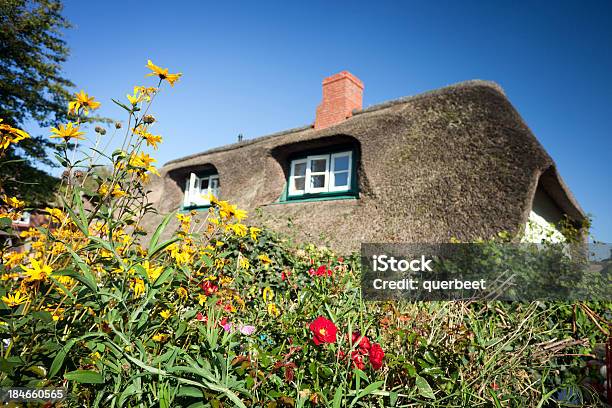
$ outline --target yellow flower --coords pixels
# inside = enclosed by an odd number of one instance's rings
[[[151,265],[150,264],[148,260],[142,263],[142,265],[145,270],[150,281],[151,282],[155,282],[157,279],[161,274],[163,270],[163,266],[158,266],[160,267],[155,268]]]
[[[93,110],[98,109],[102,103],[95,101],[95,97],[90,97],[83,89],[79,93],[75,93],[76,100],[69,102],[69,114],[72,114],[76,115],[81,108],[86,116],[90,109]]]
[[[267,306],[267,310],[268,314],[274,317],[278,317],[280,315],[280,311],[276,305],[277,304],[271,303],[270,302]]]
[[[198,302],[200,306],[203,306],[207,299],[207,296],[206,296],[202,294],[198,294]]]
[[[168,319],[172,314],[173,313],[169,310],[165,310],[161,312],[160,311],[160,316],[165,319]]]
[[[181,225],[180,227],[182,231],[186,233],[189,232],[191,220],[191,217],[183,214],[177,213],[176,216]]]
[[[21,304],[26,302],[29,298],[27,294],[23,294],[18,290],[13,294],[9,294],[6,296],[2,296],[1,299],[6,305],[10,307],[17,306]]]
[[[69,288],[75,284],[76,282],[74,279],[68,276],[60,275],[57,276],[53,275],[54,278],[59,282],[65,286]]]
[[[126,96],[130,102],[133,106],[137,105],[142,99],[143,95],[139,93],[137,89],[135,87],[133,96],[128,94]]]
[[[22,265],[19,266],[25,271],[28,276],[26,279],[29,281],[34,281],[45,280],[47,276],[52,273],[52,268],[49,266],[39,262],[35,259],[30,259],[30,262],[33,268],[28,268]]]
[[[98,191],[98,193],[103,196],[104,196],[108,193],[109,189],[109,187],[107,183],[103,183],[99,186]]]
[[[237,209],[235,205],[231,205],[226,201],[216,201],[216,202],[219,206],[219,213],[221,217],[225,219],[229,219],[235,213],[236,209]],[[211,196],[211,203],[214,203],[214,202]]]
[[[146,153],[142,152],[137,155],[131,155],[129,161],[129,165],[136,168],[141,168],[151,172],[159,176],[159,174],[155,167],[150,164],[157,161]]]
[[[263,289],[263,291],[262,295],[264,302],[268,303],[266,302],[273,300],[274,296],[274,292],[273,291],[270,287],[267,287]]]
[[[4,202],[10,206],[15,209],[19,209],[25,206],[25,202],[20,200],[15,197],[8,197],[7,195],[3,195],[2,198]]]
[[[154,135],[148,132],[141,136],[146,140],[147,145],[151,146],[155,149],[157,149],[157,144],[161,143],[163,138],[159,135]]]
[[[226,286],[232,283],[234,279],[226,276],[223,276],[219,281],[220,286]]]
[[[250,235],[252,240],[257,241],[257,234],[262,231],[261,229],[254,227],[250,227],[249,232],[250,230]]]
[[[247,218],[247,211],[239,209],[236,208],[234,211],[234,217],[239,221],[240,221],[245,218]]]
[[[125,196],[127,193],[121,189],[121,187],[118,183],[114,185],[112,193],[113,197],[118,198]]]
[[[170,74],[167,68],[161,68],[153,64],[151,60],[148,60],[147,67],[153,71],[153,72],[145,76],[158,76],[162,80],[166,80],[172,87],[176,81],[182,76],[182,73]]]
[[[140,95],[149,102],[151,101],[151,96],[153,95],[157,92],[157,88],[153,87],[135,86],[134,89],[134,94],[138,93],[142,94]]]
[[[261,262],[263,264],[267,266],[268,265],[272,263],[272,261],[266,254],[262,254],[258,256],[258,258]]]
[[[167,340],[168,336],[168,334],[158,333],[153,336],[152,339],[157,342],[163,342]]]
[[[73,138],[79,140],[84,140],[85,138],[81,136],[85,133],[80,131],[79,125],[69,121],[66,125],[59,124],[59,128],[52,128],[51,131],[54,134],[49,138],[63,138],[66,143]]]
[[[239,262],[239,267],[244,269],[248,269],[250,267],[250,263],[248,259],[245,257],[240,257]]]
[[[144,282],[141,278],[136,278],[130,282],[130,287],[133,291],[133,295],[135,299],[143,295],[145,291],[145,287]]]
[[[144,139],[145,139],[148,146],[153,146],[155,150],[156,148],[157,150],[157,144],[161,143],[163,138],[159,135],[154,135],[148,132],[146,126],[140,125],[139,126],[133,129],[134,133],[140,136]]]
[[[177,288],[176,291],[178,296],[182,299],[186,299],[188,296],[188,292],[185,288],[181,286],[182,287]]]
[[[235,234],[241,237],[242,237],[246,236],[247,232],[247,228],[244,224],[238,223],[234,224],[229,225],[229,227],[233,230]]]
[[[51,313],[53,322],[54,321],[58,321],[63,319],[64,308],[58,308],[57,310],[53,310]]]
[[[25,139],[30,137],[27,133],[22,130],[13,127],[7,124],[2,124],[3,120],[4,119],[0,119],[0,151],[7,149],[10,144],[15,144]]]

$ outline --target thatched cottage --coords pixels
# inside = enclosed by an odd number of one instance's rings
[[[497,84],[484,81],[469,81],[362,109],[363,83],[346,70],[323,80],[323,97],[313,124],[213,149],[168,162],[160,169],[161,177],[153,183],[151,197],[161,215],[178,210],[205,210],[208,205],[205,196],[210,192],[251,212],[249,222],[269,226],[292,234],[299,240],[326,242],[341,251],[358,249],[361,242],[448,242],[452,237],[465,241],[492,236],[503,230],[513,233],[522,232],[527,224],[537,224],[544,230],[566,216],[579,227],[585,220],[585,215],[558,173],[553,162]],[[158,218],[147,219],[147,228],[154,229]]]

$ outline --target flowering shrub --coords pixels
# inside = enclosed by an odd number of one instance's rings
[[[271,406],[397,406],[408,403],[435,406],[536,405],[550,397],[552,383],[546,379],[560,350],[537,346],[563,333],[557,326],[572,316],[566,308],[529,305],[442,303],[420,304],[364,303],[360,295],[358,257],[339,257],[328,249],[310,245],[298,247],[273,232],[243,223],[249,214],[229,203],[210,196],[212,205],[204,222],[197,222],[193,213],[168,214],[149,236],[140,226],[144,216],[153,211],[146,194],[148,180],[157,173],[154,160],[143,148],[157,148],[163,137],[153,134],[155,118],[147,112],[166,81],[173,87],[181,77],[149,62],[147,66],[158,82],[156,87],[136,86],[125,102],[115,101],[128,115],[122,147],[109,154],[98,148],[108,129],[96,126],[95,140],[87,139],[82,118],[101,104],[82,90],[67,107],[74,120],[50,130],[60,143],[58,159],[66,169],[62,184],[61,206],[45,208],[47,222],[20,234],[27,244],[21,248],[3,248],[0,293],[0,333],[4,346],[0,360],[0,386],[67,387],[69,396],[62,406]],[[5,231],[27,205],[17,198],[1,196],[0,219]],[[29,136],[23,131],[1,124],[2,149]],[[179,227],[163,240],[171,217],[176,217]],[[78,142],[92,142],[93,148],[78,150]],[[95,171],[105,162],[112,169],[106,173]],[[591,345],[579,342],[582,353]],[[119,122],[111,132],[123,132]],[[588,331],[588,318],[580,327]]]

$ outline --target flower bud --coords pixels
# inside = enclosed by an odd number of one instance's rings
[[[115,126],[116,129],[121,129],[122,127],[122,126],[121,122],[115,122],[114,126]]]
[[[154,116],[152,115],[144,115],[143,118],[143,122],[146,124],[151,124],[155,122],[156,120]]]
[[[95,128],[95,132],[101,134],[102,134],[103,128],[100,126],[96,126]]]

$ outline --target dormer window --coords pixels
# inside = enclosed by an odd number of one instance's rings
[[[333,153],[310,155],[293,159],[290,163],[290,176],[288,182],[288,193],[287,198],[302,198],[331,195],[339,195],[356,192],[356,188],[355,177],[353,173],[354,166],[354,154],[352,150]]]
[[[185,193],[183,205],[184,208],[193,208],[209,206],[210,204],[209,195],[211,194],[215,197],[219,197],[219,178],[218,174],[204,174],[190,173],[189,177],[186,180]]]

